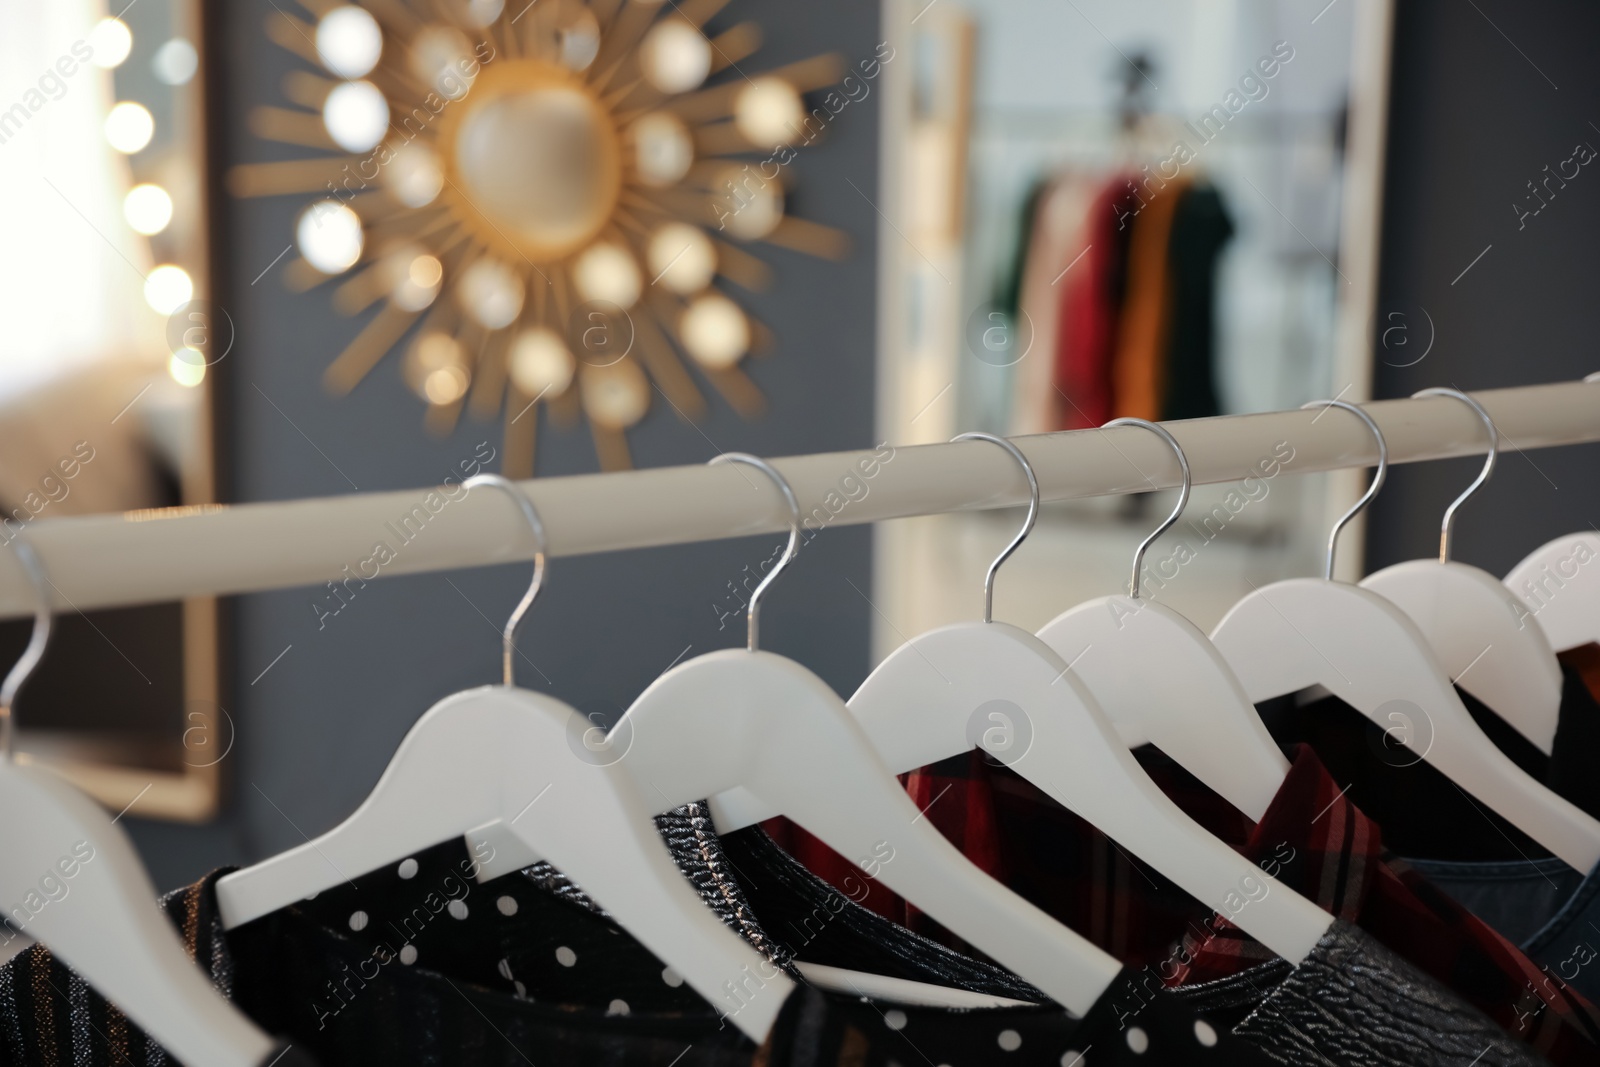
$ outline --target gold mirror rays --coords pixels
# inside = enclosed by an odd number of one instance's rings
[[[632,0],[548,0],[513,11],[501,0],[454,0],[331,5],[324,0],[302,0],[307,17],[281,12],[268,18],[268,36],[308,64],[285,77],[286,107],[257,108],[251,122],[259,136],[318,150],[320,158],[236,166],[228,185],[239,196],[318,195],[296,222],[299,257],[285,266],[285,281],[305,290],[339,276],[334,305],[345,314],[377,312],[329,367],[324,381],[336,394],[350,391],[398,345],[402,379],[427,404],[426,427],[448,433],[461,413],[505,420],[507,476],[530,475],[539,406],[561,423],[586,417],[604,470],[631,464],[625,433],[645,417],[657,395],[686,420],[705,413],[704,383],[744,416],[759,412],[764,401],[740,364],[769,334],[723,288],[725,281],[753,290],[769,282],[769,268],[731,242],[763,241],[813,254],[840,256],[848,243],[839,231],[786,215],[782,179],[764,179],[750,163],[785,142],[811,142],[802,93],[829,85],[843,69],[836,57],[816,57],[775,71],[706,84],[759,47],[759,28],[743,22],[710,37],[702,30],[721,0],[660,5]]]

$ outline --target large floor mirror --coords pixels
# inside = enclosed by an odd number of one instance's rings
[[[1280,409],[1325,397],[1368,397],[1390,18],[1387,0],[1272,2],[1265,0],[888,0],[885,36],[906,43],[904,60],[886,65],[880,283],[879,436],[900,443],[943,441],[964,430],[1026,434],[1092,427],[1121,415],[1165,420]],[[1360,493],[1359,473],[1278,477],[1295,469],[1290,445],[1262,461],[1271,474],[1245,486],[1198,486],[1183,521],[1147,556],[1145,590],[1207,627],[1254,585],[1319,570],[1329,522]],[[999,582],[995,617],[1033,629],[1076,602],[1124,588],[1134,548],[1171,508],[1169,493],[1052,504]],[[879,529],[876,580],[881,655],[907,634],[973,615],[982,573],[1017,516],[990,514],[908,520]],[[1342,568],[1359,567],[1359,533],[1345,535]]]
[[[210,284],[202,9],[200,0],[143,0],[109,9],[97,0],[58,0],[40,5],[7,0],[0,54],[27,90],[0,113],[0,181],[9,203],[43,206],[13,214],[1,273],[9,304],[30,313],[10,322],[0,349],[0,538],[9,544],[38,519],[208,504],[214,500],[209,370],[229,351],[232,324],[208,300]],[[200,821],[216,812],[221,761],[233,743],[233,725],[219,699],[216,603],[203,601],[58,614],[46,658],[17,701],[17,751],[57,767],[103,804],[137,817]],[[0,624],[0,662],[14,663],[27,641],[30,621]]]

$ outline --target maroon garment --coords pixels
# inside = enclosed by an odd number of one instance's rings
[[[1290,771],[1259,824],[1251,821],[1152,748],[1136,753],[1157,784],[1197,822],[1285,885],[1339,918],[1352,923],[1477,1008],[1556,1065],[1600,1063],[1600,1013],[1578,993],[1557,987],[1521,951],[1384,849],[1380,828],[1351,802],[1307,745],[1294,746]],[[1009,769],[974,751],[908,775],[907,790],[930,822],[985,871],[1135,969],[1146,968],[1167,986],[1184,986],[1233,977],[1275,956],[1254,938],[1209,910]],[[925,935],[970,952],[953,935],[878,886],[877,910]]]
[[[1118,174],[1095,196],[1083,224],[1081,239],[1069,250],[1075,259],[1062,264],[1059,325],[1054,376],[1061,429],[1097,428],[1113,417],[1112,361],[1117,347],[1118,325],[1125,287],[1127,253],[1138,203],[1124,174]]]

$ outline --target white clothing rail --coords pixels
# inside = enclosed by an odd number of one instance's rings
[[[314,585],[360,573],[371,578],[375,546],[385,542],[393,552],[377,573],[398,575],[530,559],[533,545],[523,517],[500,493],[465,493],[455,486],[452,501],[436,489],[366,493],[293,501],[38,520],[5,528],[29,538],[50,576],[57,610],[78,610]],[[534,480],[520,483],[545,521],[551,556],[568,556],[776,532],[788,525],[779,494],[756,471],[725,464]],[[902,517],[1016,505],[1027,501],[1027,484],[1011,457],[984,442],[963,442],[871,451],[818,454],[773,460],[816,525],[852,525]],[[1187,453],[1196,484],[1242,481],[1291,446],[1287,474],[1374,464],[1377,450],[1367,428],[1349,413],[1333,409],[1228,416],[1167,424]],[[1176,458],[1157,436],[1136,427],[1021,437],[1015,440],[1034,465],[1044,501],[1129,493],[1181,484]],[[1569,382],[1475,393],[1500,429],[1503,453],[1600,440],[1600,383]],[[1378,401],[1365,406],[1386,435],[1392,462],[1401,463],[1484,453],[1486,436],[1479,418],[1456,399]],[[31,592],[19,565],[0,565],[0,618],[31,614]],[[1500,477],[1528,476],[1507,465]]]

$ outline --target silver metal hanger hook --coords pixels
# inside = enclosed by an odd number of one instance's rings
[[[798,553],[801,524],[801,511],[797,498],[787,480],[766,460],[748,453],[722,453],[710,460],[708,465],[735,463],[751,466],[767,476],[779,489],[790,512],[790,529],[788,542],[784,553],[778,564],[770,569],[751,594],[747,612],[747,649],[753,652],[759,650],[759,610],[764,593],[795,557]]]
[[[533,574],[530,584],[502,631],[502,667],[503,685],[514,686],[514,661],[516,632],[542,587],[546,566],[548,542],[543,524],[531,501],[513,482],[498,474],[480,473],[461,483],[469,490],[478,486],[489,486],[503,491],[515,501],[533,534],[535,545]]]
[[[999,568],[1014,552],[1034,528],[1040,507],[1041,495],[1035,471],[1026,457],[1014,443],[1003,437],[983,432],[967,432],[954,437],[951,443],[965,441],[984,441],[998,445],[1007,451],[1023,470],[1029,486],[1030,496],[1029,509],[1023,526],[1013,539],[992,562],[986,574],[984,586],[984,623],[992,622],[993,595],[996,576]]]
[[[1163,425],[1140,418],[1124,417],[1108,422],[1102,426],[1102,430],[1125,426],[1138,426],[1157,434],[1171,447],[1178,460],[1182,475],[1182,486],[1176,506],[1166,520],[1141,542],[1135,552],[1129,588],[1131,599],[1140,599],[1142,562],[1147,548],[1176,523],[1187,506],[1192,490],[1192,472],[1185,453],[1173,435]]]
[[[1386,440],[1377,424],[1364,409],[1353,403],[1336,399],[1312,401],[1302,405],[1301,410],[1335,407],[1353,413],[1363,421],[1374,437],[1378,447],[1378,461],[1374,478],[1363,495],[1334,525],[1329,535],[1324,574],[1326,580],[1333,580],[1336,547],[1339,536],[1346,524],[1363,510],[1375,497],[1385,483],[1388,464],[1388,450]]]
[[[52,629],[53,612],[47,587],[49,583],[41,563],[27,540],[19,532],[10,543],[28,578],[35,597],[35,618],[29,641],[22,654],[0,685],[0,750],[7,761],[11,760],[14,729],[14,706],[18,693],[42,660]]]
[[[1458,510],[1481,486],[1487,482],[1495,469],[1499,446],[1499,433],[1491,417],[1481,404],[1465,392],[1452,388],[1437,387],[1422,390],[1413,394],[1413,398],[1440,396],[1456,399],[1468,405],[1481,419],[1486,429],[1489,446],[1485,464],[1477,477],[1448,507],[1442,520],[1439,557],[1441,562],[1449,562],[1452,554],[1454,520]]]

